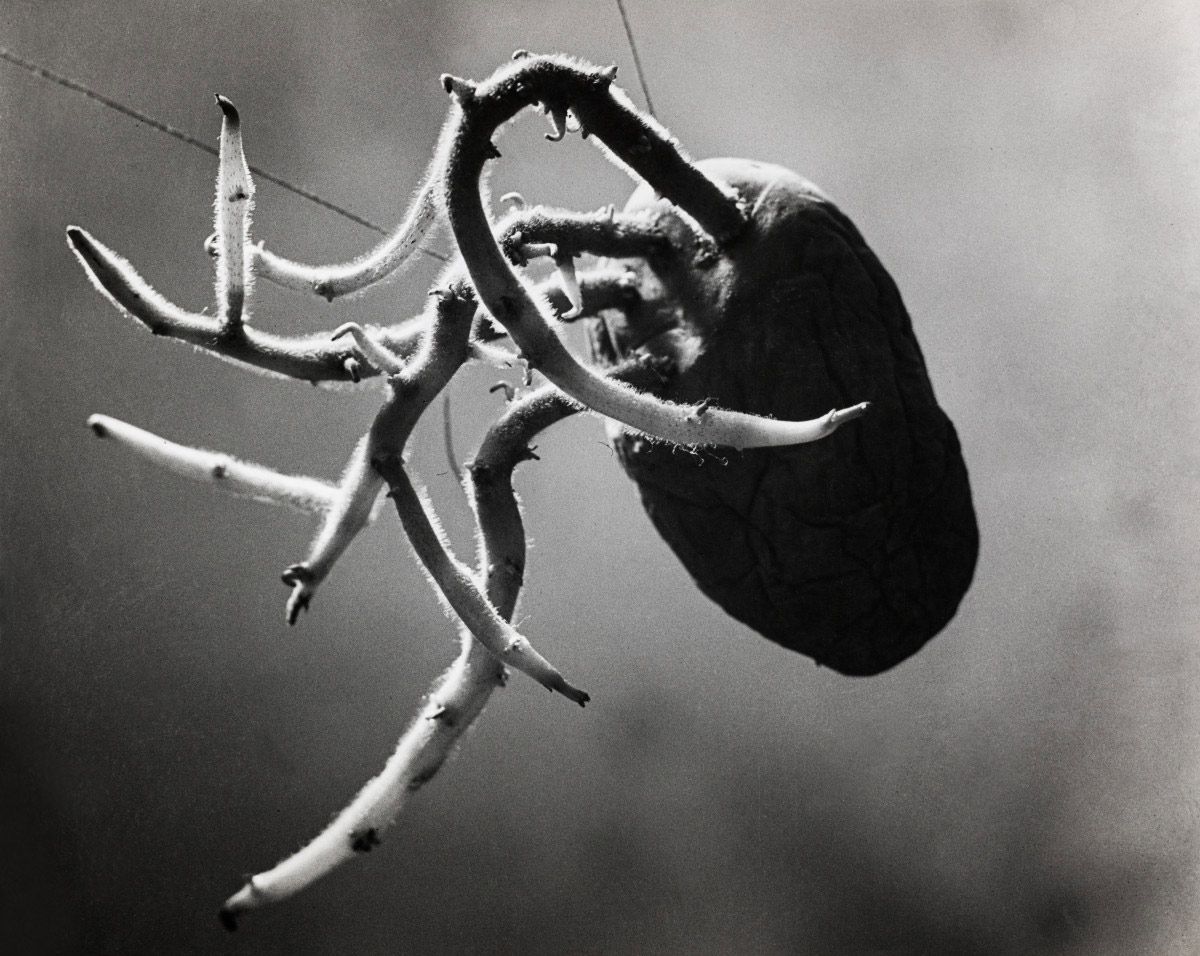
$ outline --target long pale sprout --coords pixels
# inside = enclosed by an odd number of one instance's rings
[[[408,796],[431,778],[450,755],[461,736],[487,704],[493,689],[503,683],[503,666],[468,634],[458,658],[430,690],[427,701],[401,738],[382,771],[374,777],[316,838],[274,867],[249,877],[244,885],[223,903],[219,915],[225,928],[235,930],[241,913],[293,896],[356,855],[367,852],[380,843],[384,832],[393,824]]]
[[[254,187],[243,151],[240,117],[234,105],[225,97],[217,94],[216,99],[223,113],[215,203],[216,247],[216,298],[220,328],[223,335],[235,334],[241,329],[250,271],[248,265],[249,224],[253,201]]]
[[[410,544],[449,606],[471,631],[501,662],[525,673],[549,690],[559,693],[582,706],[590,699],[588,694],[570,684],[529,642],[501,617],[480,589],[469,569],[454,557],[430,516],[430,509],[421,498],[398,459],[377,459],[375,464],[387,481],[389,488],[388,496],[393,500]]]
[[[153,433],[108,416],[96,414],[89,417],[87,424],[98,437],[111,439],[148,461],[190,479],[212,484],[234,494],[268,502],[283,504],[308,513],[323,513],[333,506],[338,490],[328,483],[311,477],[286,475],[260,465],[242,461],[226,454],[198,449],[173,442]]]

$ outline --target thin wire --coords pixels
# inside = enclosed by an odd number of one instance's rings
[[[615,0],[618,9],[631,51],[637,76],[645,99],[648,112],[657,119],[656,114],[649,91],[634,35],[623,0]]]
[[[136,121],[214,156],[219,156],[219,149],[173,126],[120,102],[97,92],[83,84],[25,59],[0,45],[0,59],[43,79],[84,96]],[[255,165],[250,165],[249,169],[256,176],[279,186],[380,235],[387,236],[388,230],[346,209]],[[441,254],[423,247],[420,251],[443,262],[450,261]]]

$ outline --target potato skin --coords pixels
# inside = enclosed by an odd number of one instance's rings
[[[748,452],[712,448],[695,455],[627,433],[614,435],[619,455],[653,523],[705,593],[733,616],[767,637],[844,674],[865,676],[885,671],[915,653],[951,620],[972,579],[978,551],[978,533],[968,477],[955,428],[937,403],[913,328],[897,287],[850,220],[811,184],[784,168],[747,160],[718,159],[700,163],[707,174],[735,189],[752,216],[748,231],[720,253],[698,242],[673,209],[644,188],[635,192],[626,209],[654,211],[685,257],[640,269],[644,295],[666,292],[672,306],[615,329],[617,341],[674,359],[678,370],[663,397],[686,404],[711,399],[717,406],[788,419],[808,419],[867,399],[870,413],[817,443]]]

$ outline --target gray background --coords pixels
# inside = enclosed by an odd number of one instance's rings
[[[1194,953],[1197,949],[1198,677],[1197,505],[1200,258],[1200,15],[1191,1],[1138,3],[631,3],[659,114],[695,156],[740,154],[791,166],[825,187],[857,222],[906,293],[941,401],[959,424],[984,536],[977,580],[953,625],[911,662],[869,681],[840,678],[749,633],[698,594],[643,515],[594,418],[575,420],[541,441],[542,460],[519,475],[535,544],[522,616],[527,634],[595,696],[583,712],[515,677],[445,772],[414,800],[382,849],[225,938],[214,909],[247,870],[265,867],[312,835],[382,763],[428,682],[453,656],[452,634],[387,513],[342,561],[297,629],[284,627],[278,571],[304,553],[309,521],[182,482],[90,437],[82,423],[93,410],[283,468],[333,477],[378,403],[375,391],[333,392],[258,377],[144,333],[94,293],[66,250],[62,228],[77,222],[129,257],[162,292],[193,309],[208,303],[213,160],[69,93],[0,64],[2,554],[0,679],[0,948],[7,952],[236,953]],[[438,73],[484,76],[516,47],[568,51],[621,66],[621,82],[641,101],[612,3],[6,3],[0,6],[1,42],[216,143],[218,90],[242,108],[250,159],[388,224],[401,214],[447,108]],[[623,199],[631,184],[584,142],[544,143],[542,123],[528,118],[504,139],[493,186],[580,209]],[[262,286],[254,311],[263,328],[305,330],[406,315],[419,307],[432,262],[385,288],[337,305]],[[349,257],[372,243],[369,233],[268,184],[260,184],[255,232],[283,252],[314,261]],[[470,554],[469,520],[444,463],[436,413],[418,431],[413,454],[461,554]],[[500,408],[486,371],[455,382],[454,422],[464,457]]]

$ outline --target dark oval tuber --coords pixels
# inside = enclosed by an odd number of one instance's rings
[[[747,160],[717,159],[698,164],[709,176],[735,190],[751,219],[744,233],[718,251],[647,187],[636,190],[626,209],[651,211],[669,234],[676,254],[634,264],[645,299],[666,304],[593,333],[593,351],[610,360],[637,349],[672,360],[677,370],[663,396],[705,413],[706,404],[797,421],[863,401],[872,403],[868,415],[817,443],[753,450],[709,449],[694,454],[623,431],[614,436],[623,465],[639,487],[643,503],[653,523],[707,596],[764,636],[849,676],[878,674],[911,656],[951,620],[971,581],[978,551],[978,534],[966,468],[953,424],[938,405],[907,310],[893,281],[850,220],[810,183],[782,167]]]

